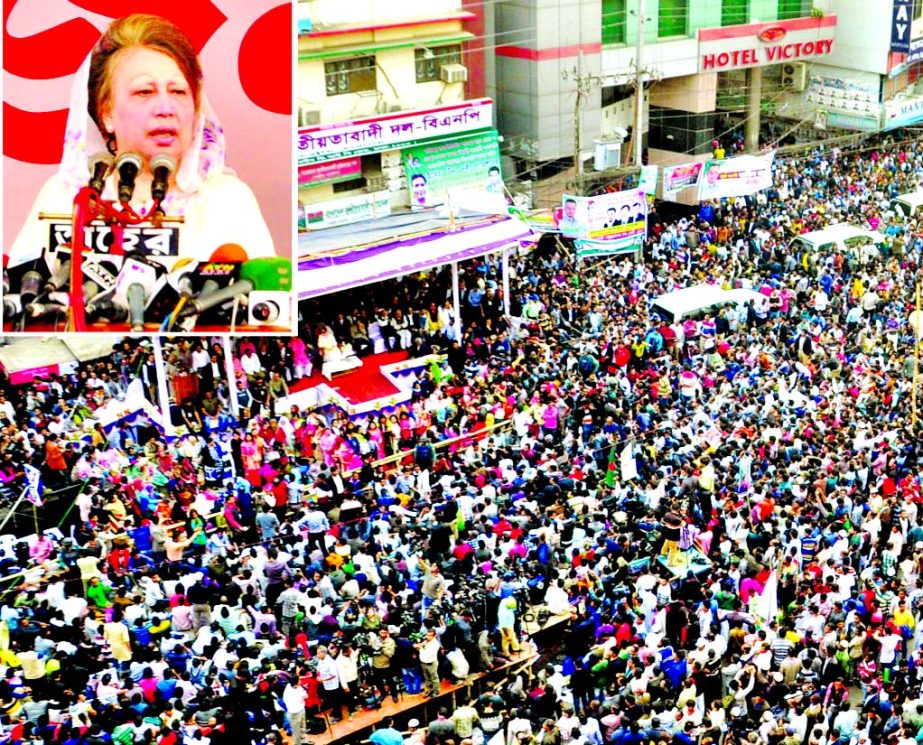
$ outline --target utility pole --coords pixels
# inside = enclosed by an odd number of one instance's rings
[[[637,35],[635,61],[636,113],[634,140],[634,147],[635,165],[640,168],[642,164],[642,155],[643,147],[642,138],[643,116],[644,84],[644,76],[646,71],[642,66],[642,59],[644,44],[645,0],[638,0],[637,23]]]
[[[575,101],[574,120],[574,137],[575,141],[574,162],[575,181],[579,186],[580,196],[582,194],[583,159],[581,155],[582,143],[582,127],[581,106],[584,98],[589,92],[589,79],[582,73],[583,63],[583,53],[579,52],[577,67],[573,75],[577,86]]]

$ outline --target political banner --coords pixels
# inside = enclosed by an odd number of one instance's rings
[[[641,171],[639,181],[639,188],[647,194],[652,195],[656,193],[657,179],[659,170],[657,165],[646,165],[641,167]]]
[[[665,166],[663,170],[663,198],[667,200],[673,199],[679,191],[685,188],[698,185],[703,166],[702,162],[691,163],[674,166]]]
[[[772,167],[775,151],[771,151],[760,155],[745,155],[723,160],[713,160],[705,163],[699,183],[698,199],[701,201],[729,197],[746,196],[770,187],[772,183]]]
[[[580,256],[589,255],[583,249],[592,249],[591,255],[610,253],[636,249],[647,237],[647,201],[645,193],[640,188],[619,192],[608,193],[590,197],[580,197],[565,195],[558,226],[564,236],[580,240],[584,245],[577,245]]]
[[[475,136],[411,148],[403,150],[403,159],[410,196],[410,206],[419,209],[446,203],[447,189],[457,187],[475,188],[494,193],[503,194],[503,183],[500,170],[500,157],[497,130],[491,130]]]

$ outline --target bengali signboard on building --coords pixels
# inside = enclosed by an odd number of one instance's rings
[[[410,205],[418,208],[445,203],[447,189],[458,187],[468,187],[503,193],[503,184],[500,172],[500,157],[498,135],[495,129],[477,136],[403,149],[404,166],[410,191]]]
[[[390,195],[389,191],[377,191],[377,192],[362,194],[329,201],[304,205],[304,223],[307,230],[318,230],[383,217],[391,214]]]
[[[888,130],[916,124],[923,120],[923,97],[910,97],[898,100],[885,101],[882,128]]]
[[[401,149],[439,138],[450,138],[493,127],[493,103],[491,99],[477,99],[430,109],[396,113],[335,124],[316,126],[300,129],[296,138],[296,148],[299,166],[388,150]]]
[[[361,175],[361,159],[359,156],[298,167],[298,186],[308,186],[329,183],[335,183],[356,178]]]
[[[828,56],[832,52],[837,22],[836,15],[811,16],[765,23],[754,23],[716,28],[698,29],[698,68],[700,72],[723,71],[798,61],[809,61]]]

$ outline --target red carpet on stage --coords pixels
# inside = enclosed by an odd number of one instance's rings
[[[407,354],[404,350],[377,354],[363,358],[363,366],[353,371],[335,376],[331,382],[323,377],[319,369],[315,370],[310,377],[300,380],[290,385],[290,392],[293,393],[322,384],[328,385],[353,404],[358,404],[398,394],[398,390],[380,371],[380,366],[396,363],[407,359]]]

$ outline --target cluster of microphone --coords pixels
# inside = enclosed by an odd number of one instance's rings
[[[281,257],[248,258],[245,250],[237,244],[224,244],[216,249],[206,262],[184,258],[136,254],[118,255],[94,253],[84,255],[81,268],[86,316],[93,322],[128,323],[134,331],[143,331],[147,322],[162,323],[175,312],[177,322],[196,320],[213,324],[231,323],[235,304],[247,314],[246,323],[253,325],[288,326],[290,317],[291,261]],[[3,305],[5,325],[64,314],[69,305],[70,256],[59,248],[52,264],[42,260],[5,271]],[[10,285],[16,286],[17,292],[9,292]]]
[[[246,323],[250,325],[289,327],[291,315],[290,298],[292,279],[291,261],[280,257],[249,258],[244,247],[231,243],[218,246],[206,262],[142,249],[119,253],[83,252],[78,266],[72,267],[71,247],[63,244],[45,252],[35,261],[3,269],[3,324],[5,330],[23,330],[32,319],[54,319],[67,314],[73,295],[70,285],[73,273],[78,271],[82,281],[83,312],[89,322],[128,323],[133,331],[144,331],[147,323],[156,323],[165,331],[175,326],[188,331],[197,323],[211,324]],[[112,170],[118,173],[118,202],[128,210],[137,177],[143,167],[142,157],[129,151],[114,158],[106,152],[92,157],[88,164],[90,175],[89,187],[98,199]],[[149,165],[153,179],[151,190],[156,209],[165,197],[176,162],[170,155],[160,154],[152,158]]]

